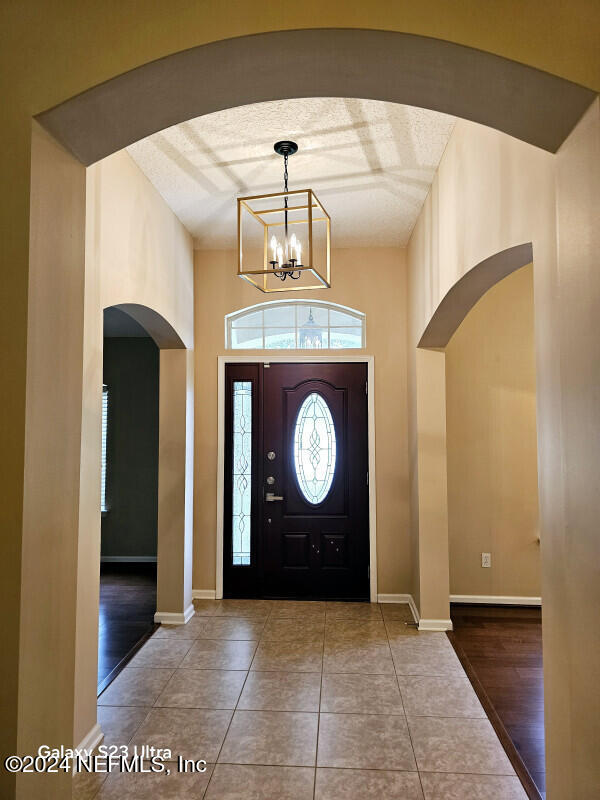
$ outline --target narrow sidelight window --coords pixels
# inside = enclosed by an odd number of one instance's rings
[[[233,415],[232,514],[232,565],[251,565],[251,497],[252,435],[252,381],[233,381]]]

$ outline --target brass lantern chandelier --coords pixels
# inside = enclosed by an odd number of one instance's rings
[[[237,198],[238,222],[238,274],[264,293],[330,288],[330,252],[331,224],[330,217],[311,189],[288,190],[288,159],[298,151],[297,143],[290,141],[279,141],[274,146],[274,151],[284,158],[284,188],[283,192]]]

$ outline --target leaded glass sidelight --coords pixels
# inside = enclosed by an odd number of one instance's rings
[[[248,381],[233,381],[233,472],[232,489],[233,493],[232,504],[232,565],[251,565],[251,490],[252,440],[252,383]]]
[[[322,395],[314,392],[306,397],[299,410],[296,420],[294,434],[294,464],[299,487],[305,499],[313,505],[320,504],[327,497],[333,481],[336,464],[336,437],[334,424],[328,404]]]

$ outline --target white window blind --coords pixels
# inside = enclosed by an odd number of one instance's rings
[[[102,397],[102,433],[101,456],[101,512],[107,512],[106,493],[107,456],[107,438],[108,416],[108,387],[103,384]]]

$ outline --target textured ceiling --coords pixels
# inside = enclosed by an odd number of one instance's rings
[[[430,186],[454,124],[454,117],[427,110],[378,101],[335,98],[311,98],[268,102],[229,109],[182,123],[146,138],[126,149],[194,237],[196,248],[234,248],[236,240],[236,196],[279,191],[282,187],[283,159],[272,151],[274,141],[291,138],[299,144],[299,152],[289,159],[289,189],[313,188],[332,218],[332,245],[337,246],[405,246]]]

